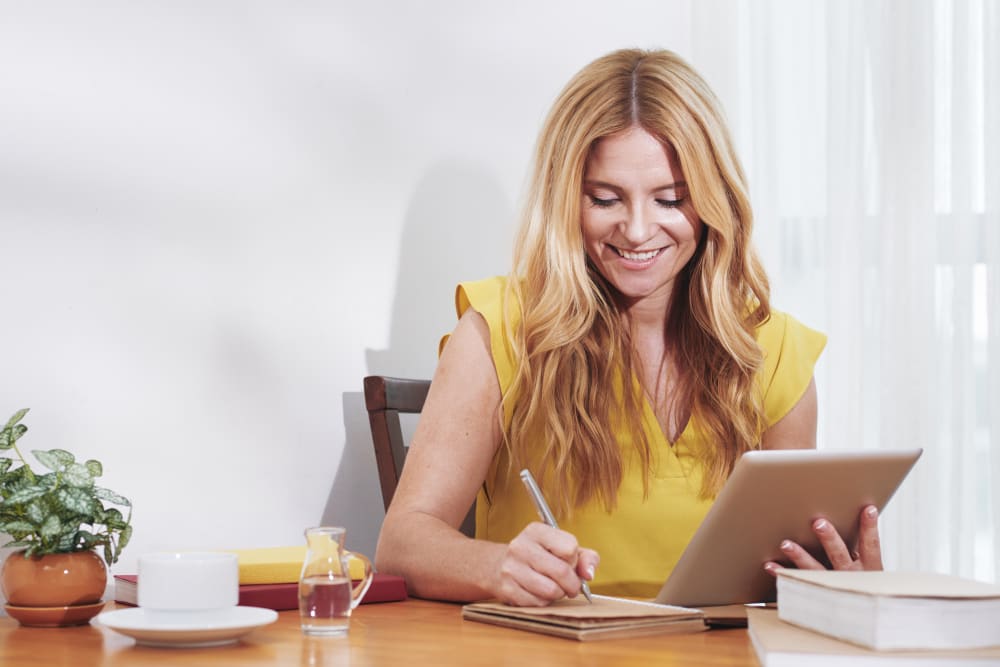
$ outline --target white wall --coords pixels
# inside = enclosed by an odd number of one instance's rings
[[[104,484],[133,499],[135,536],[115,572],[134,571],[136,555],[153,550],[299,544],[304,527],[322,522],[347,525],[351,548],[372,553],[383,512],[360,385],[364,374],[431,376],[438,338],[452,327],[454,282],[506,272],[513,222],[535,135],[550,102],[571,74],[594,57],[622,46],[666,46],[692,58],[688,1],[406,2],[212,2],[126,1],[95,3],[0,1],[0,418],[28,406],[26,449],[64,448],[105,463]]]

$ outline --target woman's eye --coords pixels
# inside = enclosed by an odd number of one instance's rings
[[[604,199],[591,195],[589,197],[593,205],[598,207],[607,208],[612,206],[619,200],[615,198]]]
[[[671,199],[657,199],[656,202],[659,205],[666,208],[674,208],[678,207],[683,204],[684,198],[669,200]]]

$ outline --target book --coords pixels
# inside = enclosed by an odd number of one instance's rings
[[[298,609],[298,581],[268,584],[240,584],[238,604],[242,606],[262,607],[278,611]],[[362,600],[361,604],[407,600],[408,595],[404,579],[400,576],[378,573],[374,573],[371,585]],[[137,575],[114,575],[115,602],[135,606],[137,602]]]
[[[515,607],[496,602],[481,602],[464,605],[462,611],[463,619],[583,641],[702,631],[707,629],[701,610],[595,595],[592,604],[581,598],[557,600],[547,607]]]
[[[919,649],[957,649],[1000,646],[1000,586],[937,573],[857,571],[814,571],[786,569],[779,572],[777,584],[779,616],[782,620],[865,647],[882,650]]]
[[[805,629],[780,620],[775,610],[760,608],[748,608],[748,631],[752,646],[762,667],[1000,667],[1000,648],[989,648],[958,650],[881,651],[865,648]]]

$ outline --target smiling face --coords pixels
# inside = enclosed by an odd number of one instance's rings
[[[601,139],[593,148],[587,161],[584,176],[581,222],[585,249],[591,261],[604,278],[621,293],[629,307],[639,302],[658,307],[661,300],[665,314],[674,280],[694,255],[702,232],[702,224],[695,211],[675,151],[640,127],[633,127],[620,133]]]

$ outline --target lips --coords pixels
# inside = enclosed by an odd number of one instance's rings
[[[663,252],[666,249],[663,247],[655,249],[642,251],[634,251],[622,249],[614,246],[611,246],[620,257],[630,261],[643,262],[651,260]]]

